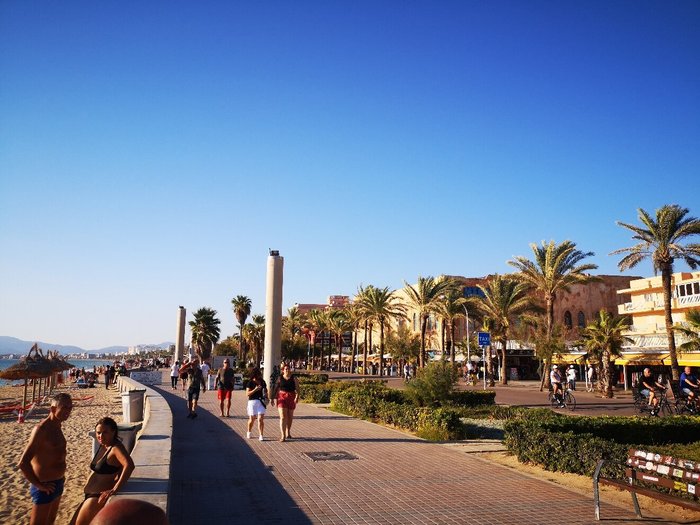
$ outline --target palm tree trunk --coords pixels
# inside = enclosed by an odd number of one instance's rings
[[[419,364],[420,368],[424,368],[425,364],[425,342],[427,323],[427,316],[421,316],[421,348],[419,358]]]
[[[612,373],[610,365],[610,351],[606,348],[603,353],[602,358],[602,367],[603,371],[601,375],[601,390],[605,398],[613,398],[612,381]]]
[[[507,337],[507,333],[504,333],[502,342],[501,357],[501,370],[500,374],[501,376],[500,383],[503,385],[507,385],[508,381],[507,373],[506,352],[507,342],[508,338]]]
[[[454,371],[455,365],[455,354],[456,352],[454,340],[454,322],[450,321],[449,326],[450,340],[450,344],[451,364]]]
[[[356,368],[355,365],[358,347],[357,338],[357,332],[356,328],[353,328],[353,348],[351,357],[350,372],[351,373],[355,373]]]
[[[365,321],[364,326],[364,337],[363,360],[363,374],[367,374],[367,369],[368,347],[368,323],[369,322]]]
[[[370,353],[372,350],[372,341],[373,331],[373,327],[372,323],[369,323],[368,327],[369,337],[369,347]]]
[[[495,386],[494,380],[493,373],[493,360],[491,354],[491,346],[486,346],[485,354],[486,354],[486,367],[485,373],[486,371],[487,386]]]
[[[673,327],[672,312],[672,307],[671,280],[672,268],[670,264],[663,264],[661,269],[665,316],[665,325],[669,348],[669,352],[671,360],[672,378],[675,383],[679,380],[679,368]]]

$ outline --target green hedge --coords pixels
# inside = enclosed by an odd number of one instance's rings
[[[342,390],[352,387],[352,384],[344,381],[331,381],[326,383],[300,383],[300,401],[307,403],[330,403],[332,392]]]
[[[379,422],[415,432],[421,437],[432,440],[447,440],[459,438],[462,434],[462,425],[458,411],[450,408],[423,408],[407,403],[405,394],[401,391],[389,389],[382,385],[366,383],[335,391],[331,394],[331,405],[334,410],[360,418]]]
[[[294,375],[298,380],[300,384],[321,384],[326,383],[330,380],[328,374],[313,374],[301,372],[294,372]]]
[[[455,391],[451,392],[450,401],[452,405],[465,407],[472,407],[480,405],[495,405],[496,391],[484,391],[470,390],[468,391]]]
[[[522,462],[530,462],[538,464],[549,470],[567,472],[591,476],[599,459],[606,459],[610,461],[604,466],[603,475],[622,478],[627,451],[633,447],[642,447],[660,453],[674,455],[688,459],[696,459],[692,454],[695,450],[700,456],[700,445],[678,445],[673,443],[687,444],[700,436],[700,421],[695,418],[679,417],[657,418],[623,417],[575,417],[560,415],[545,409],[537,409],[517,414],[515,418],[506,422],[504,426],[504,445]]]

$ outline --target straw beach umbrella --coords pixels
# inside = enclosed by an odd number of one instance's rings
[[[11,380],[24,380],[24,387],[22,404],[20,408],[23,411],[26,406],[28,379],[39,379],[51,376],[51,365],[48,359],[44,357],[36,343],[35,343],[30,350],[27,356],[18,363],[0,372],[0,378]],[[34,402],[34,395],[32,400]]]

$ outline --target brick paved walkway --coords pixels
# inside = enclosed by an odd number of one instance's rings
[[[173,525],[228,523],[241,519],[254,523],[307,524],[513,524],[575,524],[594,523],[592,498],[522,474],[443,445],[426,442],[403,433],[341,415],[319,407],[302,404],[298,407],[292,431],[295,440],[283,443],[278,442],[279,431],[276,410],[268,410],[265,442],[245,439],[244,392],[234,391],[233,418],[220,418],[215,392],[206,392],[200,399],[199,418],[188,420],[182,392],[163,387],[161,391],[172,406],[174,419],[172,482],[169,518]],[[602,513],[606,523],[643,523],[634,519],[633,511],[603,503]],[[335,461],[313,461],[304,453],[341,451],[354,455],[358,459]]]

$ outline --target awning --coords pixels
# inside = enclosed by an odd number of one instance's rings
[[[677,354],[679,366],[700,366],[700,353],[693,352],[690,353]]]
[[[561,364],[561,363],[572,364],[583,364],[587,355],[586,353],[565,353],[560,355],[559,357],[554,356],[552,360],[553,362]]]
[[[642,353],[626,353],[615,360],[615,365],[637,365],[641,366],[646,365],[670,365],[670,355],[666,352],[646,352]]]

